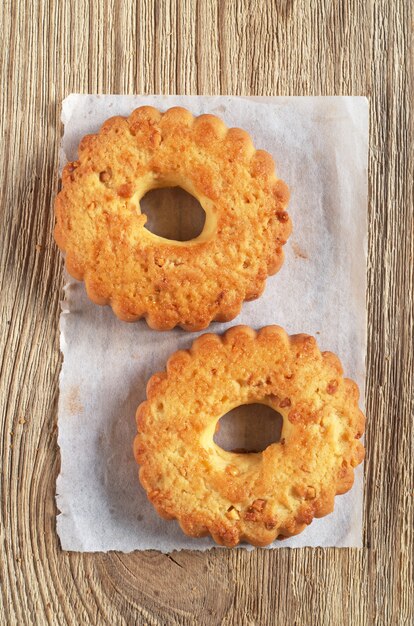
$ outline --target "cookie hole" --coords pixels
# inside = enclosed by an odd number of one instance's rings
[[[281,438],[283,423],[283,419],[281,415],[269,406],[256,403],[239,406],[224,415],[218,422],[219,427],[214,435],[213,440],[219,447],[228,452],[247,453],[261,452],[267,448],[271,444],[280,442]]]
[[[174,241],[188,241],[197,237],[202,233],[205,223],[206,214],[198,200],[193,196],[180,187],[166,187],[148,191],[140,201],[141,212],[147,216],[145,228],[155,235]]]

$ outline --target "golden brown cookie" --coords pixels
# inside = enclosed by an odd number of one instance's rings
[[[140,480],[157,512],[166,519],[177,519],[185,533],[194,537],[210,534],[217,543],[232,547],[243,541],[263,547],[278,538],[288,537],[301,532],[314,518],[326,515],[334,509],[334,496],[348,491],[353,483],[355,467],[364,459],[364,448],[359,439],[363,433],[365,419],[358,407],[359,392],[356,383],[344,377],[339,359],[330,352],[320,352],[313,337],[306,335],[289,336],[278,326],[268,326],[257,332],[246,326],[238,326],[227,331],[223,337],[208,333],[196,339],[190,350],[177,352],[169,358],[166,372],[157,373],[148,382],[147,399],[137,410],[138,433],[134,445],[135,458],[140,465]],[[271,444],[263,452],[243,454],[225,451],[214,443],[213,436],[219,418],[240,404],[262,403],[272,407],[284,417],[280,442]]]
[[[233,319],[239,312],[243,301],[257,298],[263,290],[267,276],[278,271],[283,261],[283,247],[291,231],[291,223],[286,208],[289,193],[286,185],[276,177],[272,158],[268,153],[255,149],[248,134],[237,128],[228,129],[221,120],[211,114],[195,117],[183,108],[171,108],[163,114],[151,107],[140,107],[127,118],[115,116],[104,123],[98,134],[85,136],[80,144],[78,161],[67,164],[63,171],[61,192],[57,196],[55,207],[56,217],[55,239],[66,255],[66,267],[70,274],[85,283],[89,297],[98,304],[110,304],[120,320],[132,321],[145,317],[152,328],[166,330],[178,325],[188,330],[199,330],[207,327],[212,320],[225,321]],[[176,242],[154,235],[145,228],[146,216],[140,212],[140,199],[151,189],[178,185],[198,199],[206,214],[205,228],[197,238],[184,242]]]

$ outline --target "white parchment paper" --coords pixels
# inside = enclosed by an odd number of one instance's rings
[[[293,221],[293,234],[285,247],[286,259],[280,273],[268,279],[266,291],[258,300],[244,304],[241,314],[232,323],[212,325],[208,330],[221,333],[230,326],[242,323],[258,328],[268,324],[280,324],[290,333],[306,332],[316,336],[321,349],[334,351],[340,356],[346,375],[358,381],[363,394],[366,339],[366,311],[365,306],[368,107],[367,99],[360,97],[272,97],[266,98],[165,96],[106,96],[70,95],[63,103],[64,136],[62,143],[62,162],[77,159],[77,146],[83,135],[97,131],[104,120],[115,114],[128,115],[137,105],[153,105],[163,110],[176,105],[187,107],[196,115],[208,112],[220,116],[228,126],[242,127],[251,133],[255,146],[269,151],[275,159],[278,175],[288,183],[291,193],[289,212]],[[57,530],[64,550],[91,551],[158,549],[165,552],[184,548],[204,550],[214,545],[210,539],[192,539],[185,536],[176,523],[162,520],[156,514],[139,483],[132,448],[136,428],[134,416],[137,407],[145,398],[145,384],[153,372],[164,369],[167,358],[175,350],[189,347],[198,334],[178,330],[162,333],[149,329],[143,320],[131,325],[117,320],[109,307],[97,307],[87,299],[83,284],[67,277],[61,320],[61,348],[64,358],[61,375],[58,425],[61,456],[61,471],[57,481]],[[271,547],[328,546],[362,546],[362,527],[363,471],[359,466],[353,490],[336,498],[335,511],[325,518],[316,520],[299,536],[275,544]]]

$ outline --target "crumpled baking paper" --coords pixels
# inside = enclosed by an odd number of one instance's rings
[[[252,136],[255,146],[269,151],[275,159],[278,176],[287,182],[291,191],[289,210],[293,223],[293,233],[285,248],[285,263],[278,274],[268,279],[265,292],[258,300],[244,304],[241,314],[231,323],[210,325],[209,331],[220,333],[234,324],[247,324],[257,328],[270,324],[280,324],[290,333],[306,332],[316,336],[321,349],[334,351],[340,356],[346,375],[358,381],[363,395],[366,340],[365,288],[366,284],[368,103],[364,97],[276,97],[256,98],[221,96],[101,96],[72,94],[63,103],[64,133],[61,152],[62,162],[77,159],[77,146],[83,135],[97,131],[104,120],[115,114],[127,115],[137,106],[152,105],[162,110],[178,105],[186,107],[196,115],[207,112],[220,116],[229,127],[236,126],[246,129]],[[148,328],[144,320],[131,325],[117,320],[109,307],[97,307],[86,298],[84,285],[67,276],[61,318],[61,348],[64,359],[61,375],[58,423],[61,469],[57,482],[57,529],[63,549],[78,551],[125,551],[155,549],[165,552],[182,549],[205,550],[215,545],[209,538],[193,539],[185,536],[176,522],[164,521],[157,516],[138,481],[138,469],[133,457],[132,444],[136,429],[134,414],[137,407],[145,398],[145,383],[153,373],[164,368],[168,356],[177,349],[188,348],[199,333],[188,333],[178,329],[170,332],[157,332]],[[270,547],[331,546],[362,546],[363,470],[359,466],[352,491],[336,498],[334,513],[315,521],[299,536],[275,543]],[[174,210],[158,220],[156,210],[152,214],[152,226],[157,225],[168,235],[187,234],[192,227],[192,221],[176,219]],[[227,439],[235,436],[234,426],[227,429]],[[176,201],[184,205],[187,199],[180,197]]]

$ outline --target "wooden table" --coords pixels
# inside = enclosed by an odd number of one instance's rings
[[[3,0],[1,11],[1,209],[1,418],[0,623],[10,625],[165,624],[263,624],[310,625],[414,624],[413,573],[413,316],[413,58],[412,35],[413,3],[409,0],[363,0],[193,1]],[[368,295],[367,407],[368,411],[364,550],[326,549],[182,552],[170,556],[157,553],[70,554],[62,552],[55,532],[55,481],[59,468],[56,417],[60,364],[58,319],[62,294],[62,259],[52,239],[54,197],[57,191],[61,101],[69,92],[216,94],[361,94],[370,96],[371,112]]]

